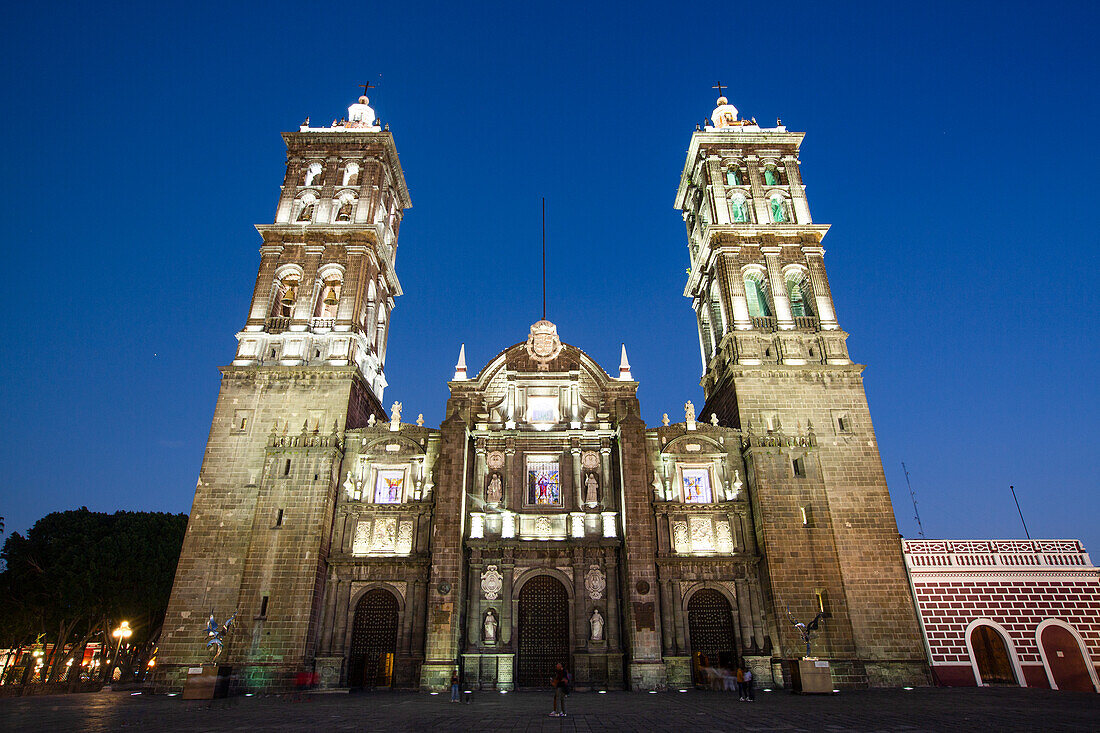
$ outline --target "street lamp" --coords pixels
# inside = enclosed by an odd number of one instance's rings
[[[118,644],[116,648],[115,664],[112,668],[110,676],[113,677],[113,667],[117,666],[119,661],[121,645],[124,639],[128,639],[133,632],[129,625],[128,621],[122,621],[119,627],[112,632],[112,636],[118,639]]]

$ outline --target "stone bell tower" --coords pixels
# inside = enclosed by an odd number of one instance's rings
[[[384,369],[391,310],[401,291],[394,264],[402,215],[411,203],[392,135],[378,123],[365,95],[348,108],[348,117],[327,127],[311,127],[307,120],[298,131],[284,133],[288,163],[273,223],[256,226],[262,238],[259,267],[250,307],[232,364],[221,369],[222,381],[160,645],[156,678],[160,688],[181,688],[188,669],[206,660],[204,620],[212,611],[219,619],[238,613],[219,663],[231,665],[250,690],[280,689],[300,670],[310,669],[315,652],[345,431],[366,425],[371,415],[385,419],[381,401],[386,384]]]
[[[766,592],[780,629],[771,653],[786,664],[799,656],[797,638],[787,621],[786,606],[803,622],[823,610],[827,615],[814,652],[831,660],[837,683],[882,685],[927,679],[922,645],[900,551],[896,524],[862,382],[862,366],[849,360],[845,332],[839,327],[824,266],[822,240],[830,227],[813,222],[801,178],[799,152],[804,135],[778,124],[771,129],[741,118],[725,97],[719,97],[709,125],[694,131],[675,201],[685,220],[691,265],[684,294],[691,299],[699,330],[705,402],[701,415],[740,428]]]

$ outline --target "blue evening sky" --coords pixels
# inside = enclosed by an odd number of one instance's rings
[[[67,508],[189,510],[218,388],[218,366],[230,362],[254,283],[260,240],[252,225],[272,221],[284,165],[283,131],[343,116],[364,80],[380,85],[371,102],[394,133],[414,204],[402,227],[397,265],[405,293],[397,302],[388,352],[386,404],[401,399],[407,416],[439,424],[460,342],[473,371],[525,334],[539,315],[539,198],[549,203],[549,314],[563,336],[613,371],[626,342],[647,423],[681,418],[685,399],[702,405],[699,350],[693,314],[682,292],[688,262],[684,226],[672,203],[692,130],[712,110],[718,79],[745,116],[807,133],[800,159],[814,220],[831,224],[825,264],[853,359],[866,365],[866,387],[901,532],[918,533],[900,464],[908,464],[928,537],[1022,537],[1008,486],[1015,483],[1032,537],[1077,537],[1099,553],[1097,326],[1097,144],[1098,10],[1094,3],[633,3],[607,8],[594,3],[185,3],[15,3],[6,11],[2,42],[5,153],[0,178],[5,277],[2,479],[0,509],[10,531],[23,531],[44,513]]]

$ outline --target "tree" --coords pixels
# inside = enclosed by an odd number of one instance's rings
[[[51,513],[34,524],[25,537],[15,532],[6,539],[0,557],[7,565],[0,575],[0,642],[12,646],[24,645],[41,632],[54,649],[45,662],[43,681],[59,680],[66,658],[74,658],[69,675],[76,675],[84,646],[98,634],[103,635],[106,649],[112,649],[110,630],[125,618],[135,632],[129,643],[136,649],[148,649],[156,639],[166,609],[188,516],[149,512],[100,513],[82,509]]]

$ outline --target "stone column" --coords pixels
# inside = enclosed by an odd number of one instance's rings
[[[744,283],[739,258],[740,247],[722,248],[717,263],[721,290],[727,314],[731,314],[733,330],[749,330],[753,327],[748,309]]]
[[[579,446],[574,446],[569,450],[572,456],[573,478],[573,485],[575,497],[575,507],[580,508],[584,506],[584,484],[581,465],[581,450]]]
[[[747,581],[743,579],[735,579],[735,584],[738,610],[737,610],[742,642],[741,655],[746,654],[749,650],[750,645],[754,648],[752,633],[751,608]]]
[[[761,225],[770,222],[770,218],[764,192],[764,188],[759,169],[759,158],[753,154],[745,157],[756,223]]]
[[[611,448],[607,446],[600,447],[601,467],[601,476],[599,498],[599,503],[597,509],[613,510],[617,508],[616,503],[612,498],[611,474],[610,469],[610,458]]]
[[[812,223],[807,201],[798,166],[798,162],[795,156],[789,155],[782,159],[792,200],[794,219],[797,224],[808,224]]]
[[[413,585],[414,589],[413,620],[413,627],[410,639],[410,653],[419,655],[424,649],[424,631],[427,614],[425,606],[425,580],[418,576]]]
[[[350,583],[346,580],[339,582],[336,595],[335,610],[336,617],[335,632],[331,652],[336,655],[347,657],[348,653],[345,643],[347,636],[347,626],[349,622],[349,616],[353,615],[354,609],[350,607]]]
[[[474,484],[472,491],[474,498],[482,502],[474,506],[481,506],[484,504],[487,473],[486,457],[487,453],[486,445],[484,439],[477,439],[475,446],[475,459]]]
[[[795,328],[784,279],[781,270],[780,259],[781,247],[776,245],[766,245],[761,247],[761,251],[765,258],[772,299],[775,306],[778,328],[782,330],[789,330]]]
[[[584,584],[584,575],[587,571],[583,547],[573,547],[572,555],[574,595],[573,614],[572,612],[574,650],[587,649],[588,634],[586,613],[588,600]]]
[[[671,597],[672,595],[672,585],[670,580],[663,578],[660,582],[660,592],[662,615],[662,631],[664,650],[665,654],[671,656],[677,655],[678,651],[676,647],[673,626],[673,620],[674,616]]]
[[[823,261],[824,249],[819,245],[803,245],[801,249],[807,260],[810,279],[820,323],[822,330],[835,330],[839,328],[836,317],[830,289]]]
[[[467,632],[466,649],[472,651],[480,648],[481,642],[482,605],[481,600],[480,575],[484,567],[484,562],[472,560],[469,564],[469,592],[467,598]]]
[[[681,654],[686,654],[689,650],[684,625],[686,620],[683,613],[675,613],[673,627],[677,648]],[[674,580],[671,582],[672,594],[671,602],[675,609],[682,609],[682,592],[680,580]]]
[[[502,509],[510,505],[508,501],[509,492],[523,492],[525,489],[523,479],[518,482],[513,480],[513,464],[515,449],[513,445],[508,445],[505,450],[505,460],[501,506]],[[516,505],[521,507],[523,504],[522,495],[518,495]]]
[[[246,330],[255,331],[263,331],[270,305],[274,286],[274,275],[279,263],[279,259],[284,247],[280,244],[265,244],[260,247],[261,261],[256,280],[249,317],[246,326]]]
[[[726,192],[725,181],[721,170],[719,156],[710,156],[707,160],[707,168],[710,182],[708,189],[714,207],[715,223],[723,225],[730,225],[729,211],[726,199]]]
[[[514,573],[514,563],[508,562],[503,562],[501,571],[503,576],[501,595],[501,621],[499,631],[499,645],[503,647],[511,644],[513,627],[514,623],[512,613],[513,606],[512,599],[512,592]]]

